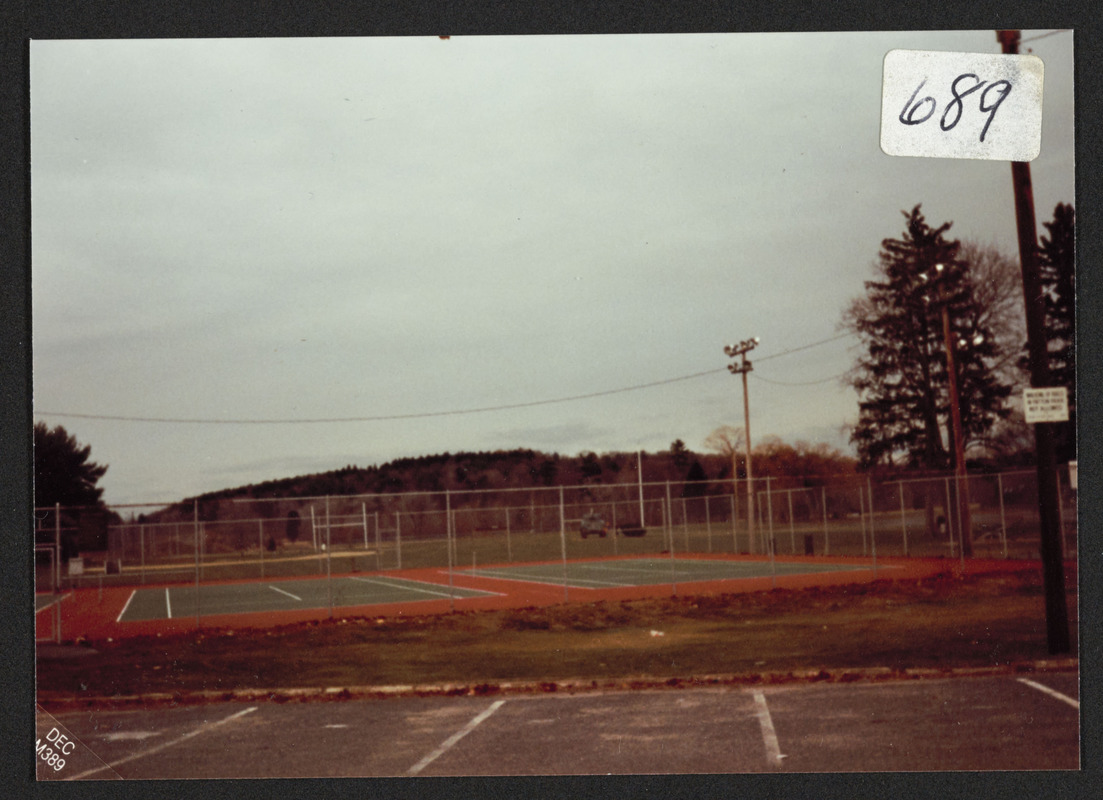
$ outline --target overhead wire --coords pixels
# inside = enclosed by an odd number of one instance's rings
[[[517,403],[462,409],[401,414],[324,418],[241,419],[181,418],[114,415],[36,410],[38,416],[144,423],[229,425],[272,425],[349,423],[394,421],[475,414],[536,407],[603,397],[646,389],[695,379],[727,372],[727,367],[722,367],[681,376],[620,388],[569,396]],[[836,341],[852,334],[846,333],[759,358],[759,362],[781,357]],[[785,385],[808,385],[825,382],[833,378],[806,384],[780,384]]]

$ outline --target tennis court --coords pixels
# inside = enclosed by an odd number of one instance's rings
[[[458,574],[479,578],[490,578],[550,585],[580,589],[601,589],[713,581],[742,580],[775,576],[807,575],[841,572],[869,572],[873,568],[868,565],[802,562],[797,563],[765,560],[738,561],[727,559],[699,559],[659,557],[648,558],[580,560],[555,563],[499,566],[461,569]]]
[[[197,599],[196,587],[179,585],[133,590],[119,616],[117,622],[129,622],[233,614],[264,613],[426,601],[452,597],[458,599],[494,595],[490,592],[380,575],[366,575],[313,579],[203,585]]]

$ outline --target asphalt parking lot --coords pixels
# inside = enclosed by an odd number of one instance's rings
[[[533,695],[401,697],[379,700],[272,703],[222,703],[166,708],[38,713],[38,743],[49,742],[60,754],[50,762],[41,752],[36,758],[39,780],[69,780],[198,778],[551,775],[986,770],[1074,770],[1079,768],[1079,701],[1077,673],[1058,673],[876,682],[792,684],[771,686]]]

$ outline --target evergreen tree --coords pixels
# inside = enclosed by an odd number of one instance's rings
[[[102,489],[96,485],[109,467],[89,461],[91,446],[83,446],[61,426],[49,429],[45,423],[37,422],[33,430],[34,460],[34,491],[36,507],[48,507],[57,504],[64,506],[101,506]]]
[[[1075,296],[1075,215],[1072,205],[1060,203],[1055,207],[1053,220],[1043,224],[1049,235],[1041,237],[1038,263],[1039,273],[1045,297],[1045,321],[1049,357],[1050,385],[1067,387],[1069,395],[1069,422],[1060,425],[1056,432],[1055,443],[1058,461],[1068,461],[1076,458],[1075,425],[1076,421]]]
[[[931,228],[917,206],[905,213],[906,226],[901,239],[884,239],[876,271],[879,280],[865,282],[866,295],[855,300],[844,314],[843,325],[857,334],[866,349],[846,379],[859,393],[859,420],[851,435],[863,467],[903,460],[907,466],[941,470],[950,467],[949,399],[946,349],[942,321],[943,307],[948,313],[958,375],[959,403],[965,442],[985,435],[994,422],[1007,414],[1004,403],[1011,389],[998,381],[991,367],[996,345],[972,286],[968,263],[958,257],[960,242],[945,238],[952,222]]]

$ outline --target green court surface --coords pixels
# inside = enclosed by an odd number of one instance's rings
[[[315,579],[206,585],[200,587],[197,599],[195,586],[177,586],[134,590],[116,621],[123,622],[231,614],[278,612],[393,603],[405,603],[452,598],[458,599],[489,595],[494,593],[378,575]]]
[[[51,593],[36,593],[35,598],[35,609],[36,613],[45,609],[61,601],[66,595]]]
[[[636,559],[573,561],[533,565],[501,566],[457,570],[464,575],[549,584],[574,588],[590,588],[594,589],[725,580],[734,580],[789,575],[871,570],[871,566],[842,564],[825,564],[759,561],[737,561],[714,559],[696,559],[653,557]]]

